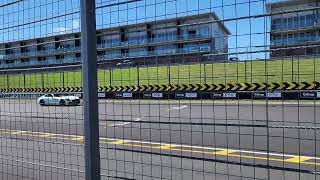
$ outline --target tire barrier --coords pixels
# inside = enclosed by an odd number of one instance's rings
[[[146,85],[124,86],[102,86],[98,87],[99,92],[201,92],[224,91],[279,91],[308,90],[316,90],[320,89],[320,82],[316,81],[314,82],[284,82],[280,83],[276,82],[266,83],[238,83],[216,84],[178,84],[156,85]],[[46,87],[44,88],[1,88],[0,93],[52,93],[75,92],[82,92],[82,87]]]

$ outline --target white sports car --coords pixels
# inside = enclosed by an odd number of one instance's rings
[[[50,94],[46,94],[38,98],[37,102],[39,102],[37,103],[43,106],[46,105],[58,105],[62,106],[69,105],[79,105],[80,103],[80,98],[76,96],[66,95]]]

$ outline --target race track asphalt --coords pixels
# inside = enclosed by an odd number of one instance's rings
[[[206,101],[132,100],[99,100],[99,109],[101,171],[103,179],[242,179],[319,179],[320,159],[320,105],[313,101],[292,101],[288,102],[274,101]],[[0,156],[0,170],[2,179],[44,179],[84,179],[83,128],[82,106],[61,107],[53,106],[39,106],[34,100],[14,99],[2,99],[0,105],[0,133],[1,137]]]

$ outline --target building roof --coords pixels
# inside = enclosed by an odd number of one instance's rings
[[[267,12],[271,12],[271,8],[279,8],[289,6],[303,4],[317,2],[319,2],[319,0],[278,0],[277,2],[273,2],[269,3],[266,4],[266,8]]]
[[[149,24],[154,25],[166,23],[172,22],[178,20],[182,21],[187,20],[199,19],[202,18],[213,17],[216,22],[220,25],[226,33],[226,34],[230,35],[231,34],[229,30],[227,28],[222,22],[219,18],[214,12],[210,12],[210,13],[197,14],[188,16],[184,16],[173,18],[165,19],[154,21],[148,21],[141,23],[127,25],[111,27],[112,28],[107,28],[99,30],[98,31],[108,30],[112,30],[116,29],[123,28],[137,27],[145,24]],[[210,22],[209,20],[208,22]],[[201,23],[200,21],[199,23]]]

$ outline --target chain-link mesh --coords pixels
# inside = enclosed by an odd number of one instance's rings
[[[209,179],[226,180],[246,179],[271,180],[318,180],[320,167],[319,134],[320,65],[319,56],[319,2],[314,0],[121,0],[96,0],[96,17],[97,39],[91,40],[97,42],[100,151],[101,179],[162,179],[205,180]],[[49,179],[85,179],[84,133],[82,82],[80,11],[80,0],[2,0],[0,7],[0,179]]]

